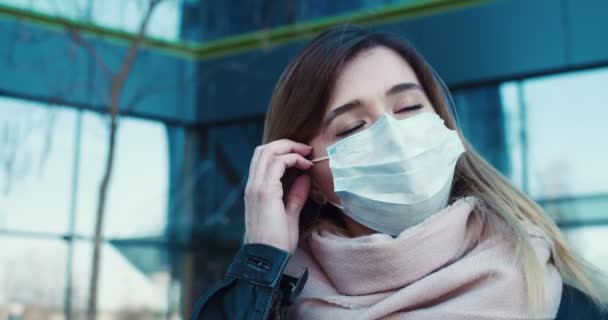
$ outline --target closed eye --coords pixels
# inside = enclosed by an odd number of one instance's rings
[[[424,107],[420,104],[415,104],[417,105],[407,106],[399,109],[394,113],[402,113],[417,110],[422,108]]]
[[[335,135],[338,137],[344,137],[352,133],[353,133],[364,126],[365,124],[365,122],[361,122],[361,123],[350,129],[348,129],[337,134]]]

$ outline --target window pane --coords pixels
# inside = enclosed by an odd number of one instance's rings
[[[163,234],[166,222],[168,175],[167,140],[164,126],[157,122],[125,118],[121,118],[117,133],[114,166],[107,201],[104,225],[104,237],[150,236]],[[94,232],[99,186],[105,170],[108,141],[108,117],[87,111],[83,118],[82,151],[78,200],[79,206],[79,215],[77,223],[78,233],[91,236]]]
[[[51,107],[14,99],[0,97],[0,229],[8,229],[59,234],[67,232],[71,189],[75,119],[76,110]]]
[[[608,246],[604,245],[597,245],[608,243],[608,226],[598,226],[594,227],[589,227],[564,230],[564,233],[568,241],[575,251],[596,267],[605,272],[608,272]]]
[[[0,319],[12,319],[8,315],[13,315],[15,319],[62,319],[64,298],[66,266],[66,247],[63,241],[47,239],[33,239],[0,235],[0,243],[2,243],[2,250],[0,250]]]
[[[136,33],[139,27],[139,23],[144,13],[148,1],[120,0],[64,0],[60,1],[52,0],[3,0],[2,2],[5,4],[54,16],[76,20],[84,20],[87,16],[87,7],[88,3],[92,4],[90,20],[95,24],[106,27],[123,30],[134,33]],[[180,5],[178,0],[163,0],[155,9],[148,26],[147,30],[147,34],[151,36],[172,40],[177,38],[179,34],[179,27],[181,15]]]
[[[600,244],[606,243],[606,232],[608,228],[608,171],[604,168],[608,160],[608,149],[602,139],[608,135],[608,127],[604,124],[608,113],[608,93],[604,88],[608,80],[608,67],[593,70],[567,73],[502,84],[501,91],[503,109],[507,117],[508,138],[512,168],[512,180],[529,193],[558,224],[574,251],[602,270],[608,271],[608,247]]]
[[[608,127],[605,120],[608,116],[608,93],[605,89],[608,78],[608,68],[579,72],[535,79],[526,81],[523,89],[524,95],[529,156],[528,160],[530,192],[534,198],[547,198],[608,193],[608,171],[605,166],[608,161],[608,149],[604,140],[608,135]]]
[[[165,248],[153,246],[139,246],[133,245],[119,248],[106,242],[102,247],[99,281],[98,298],[99,318],[105,317],[111,319],[121,319],[129,316],[134,319],[165,319],[169,306],[169,292],[171,285],[171,280]],[[80,284],[78,292],[87,293],[90,276],[93,246],[90,241],[77,241],[75,247],[74,270],[74,284]],[[83,313],[86,308],[86,298],[74,301],[75,313]]]

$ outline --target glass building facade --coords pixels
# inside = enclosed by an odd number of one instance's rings
[[[128,115],[120,117],[113,174],[107,200],[103,235],[98,302],[100,319],[187,319],[196,298],[221,278],[239,246],[243,231],[242,193],[253,148],[262,141],[263,113],[248,110],[263,110],[277,77],[264,77],[268,69],[281,70],[303,43],[296,41],[278,61],[262,60],[267,48],[244,54],[233,61],[222,57],[196,65],[197,97],[200,108],[196,115],[201,122],[183,123],[158,117]],[[88,294],[99,187],[105,168],[108,145],[109,115],[93,108],[57,104],[49,100],[6,93],[0,81],[0,319],[84,319]],[[603,168],[608,159],[607,137],[608,95],[608,68],[601,66],[590,66],[576,70],[560,70],[544,75],[518,75],[455,86],[453,92],[459,121],[466,135],[483,156],[544,208],[560,227],[577,253],[608,273],[608,171]],[[286,1],[276,6],[270,1],[225,1],[167,0],[153,14],[148,34],[158,39],[206,43],[253,31],[275,28],[425,1]],[[1,0],[3,6],[77,20],[112,29],[135,32],[146,1],[98,0],[50,1]],[[222,108],[234,113],[243,112],[232,121],[217,121]],[[240,82],[231,96],[222,92],[222,86],[236,80]],[[9,64],[11,60],[0,56],[0,64]]]

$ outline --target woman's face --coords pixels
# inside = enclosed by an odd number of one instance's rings
[[[313,148],[311,159],[327,156],[326,148],[344,138],[367,129],[386,112],[396,119],[405,119],[423,112],[435,112],[410,65],[400,56],[392,50],[385,47],[376,47],[362,52],[347,63],[338,77],[319,133],[311,140],[310,144]],[[315,162],[311,172],[311,178],[318,189],[328,200],[339,204],[340,200],[334,192],[333,180],[328,161]]]

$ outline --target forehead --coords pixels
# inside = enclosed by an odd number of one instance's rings
[[[409,63],[393,50],[385,47],[376,47],[364,51],[358,54],[352,59],[346,63],[341,72],[337,77],[330,101],[330,110],[354,99],[360,99],[364,100],[368,98],[383,95],[390,88],[396,84],[406,82],[419,83],[415,73]]]

